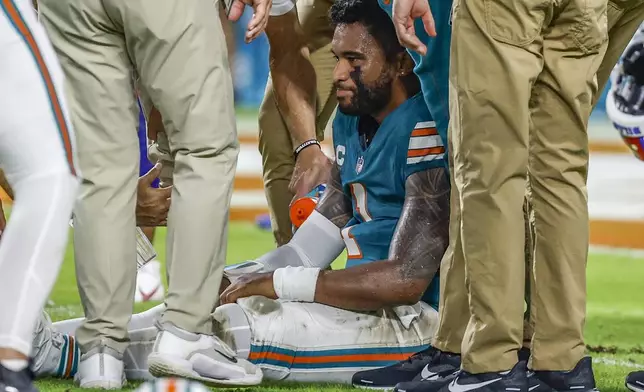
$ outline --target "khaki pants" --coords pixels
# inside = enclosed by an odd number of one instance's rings
[[[536,370],[567,370],[573,368],[584,353],[583,328],[585,316],[585,272],[588,243],[588,210],[585,184],[588,160],[587,124],[593,97],[597,92],[595,76],[607,45],[605,2],[598,0],[571,0],[560,5],[550,1],[540,2],[532,8],[507,0],[461,0],[454,11],[450,84],[452,89],[451,125],[455,183],[459,194],[461,213],[460,229],[470,313],[461,348],[463,369],[474,373],[508,370],[517,362],[516,351],[522,346],[525,281],[525,238],[524,199],[526,192],[527,170],[532,194],[530,202],[535,217],[534,276],[531,286],[531,319],[534,327],[531,367]],[[472,63],[486,64],[484,68],[471,68]]]
[[[264,99],[260,107],[259,120],[259,150],[262,156],[263,175],[264,185],[270,211],[272,228],[278,246],[286,243],[292,238],[292,226],[289,215],[289,206],[294,194],[288,189],[295,165],[294,148],[289,132],[276,103],[271,80],[269,78]],[[337,103],[334,91],[332,74],[336,63],[330,45],[333,35],[333,30],[328,20],[328,12],[332,4],[330,0],[297,0],[298,16],[311,52],[311,60],[317,76],[317,140],[324,140],[324,131]]]
[[[463,338],[466,326],[470,317],[467,293],[464,286],[465,280],[465,264],[462,253],[462,247],[460,237],[460,208],[459,195],[452,175],[452,181],[450,235],[450,245],[442,261],[441,268],[441,289],[440,320],[439,329],[432,344],[437,348],[447,352],[460,353]],[[610,1],[608,5],[609,44],[598,73],[598,83],[600,87],[605,85],[612,69],[640,24],[644,19],[644,4],[637,0],[620,3]],[[532,275],[532,243],[534,236],[533,215],[529,213],[530,207],[526,199],[524,206],[526,218],[526,274]],[[524,322],[524,345],[528,345],[532,337],[533,329],[531,321]],[[453,160],[451,143],[452,133],[450,131],[450,173],[453,173]],[[526,276],[527,293],[529,294],[529,286],[530,276]],[[596,94],[592,104],[596,104],[600,94]],[[528,298],[528,309],[531,303]]]
[[[232,88],[224,36],[219,19],[219,3],[212,0],[195,0],[183,2],[110,0],[40,0],[41,17],[59,56],[68,81],[67,90],[77,137],[80,167],[84,176],[80,198],[75,210],[74,246],[78,285],[87,321],[78,329],[77,338],[84,353],[98,346],[106,346],[123,353],[128,341],[127,326],[132,310],[136,275],[135,210],[139,157],[137,133],[138,112],[133,79],[140,78],[140,90],[160,110],[167,135],[165,146],[160,146],[174,161],[173,173],[165,172],[165,182],[173,174],[172,204],[168,219],[167,260],[169,287],[166,299],[167,308],[162,321],[192,332],[209,334],[212,330],[211,312],[217,301],[226,252],[228,212],[239,147],[236,136]]]

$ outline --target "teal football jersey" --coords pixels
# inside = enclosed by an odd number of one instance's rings
[[[347,249],[347,267],[375,261],[387,259],[391,240],[400,217],[405,199],[405,182],[410,175],[416,172],[438,167],[444,167],[445,147],[420,93],[406,101],[386,117],[375,134],[370,145],[365,148],[361,145],[358,129],[360,117],[344,115],[338,111],[333,124],[333,139],[336,161],[339,168],[344,192],[352,198],[353,216],[341,233]],[[438,306],[438,274],[425,294],[423,300],[434,307]]]

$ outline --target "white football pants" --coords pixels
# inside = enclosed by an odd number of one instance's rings
[[[14,200],[7,226],[0,239],[0,347],[14,349],[25,355],[30,355],[34,327],[59,271],[68,239],[68,225],[78,188],[73,150],[74,138],[63,95],[63,75],[55,54],[33,9],[31,0],[0,0],[0,164],[14,193]]]
[[[438,312],[423,302],[409,308],[409,314],[401,317],[391,310],[376,312],[353,312],[316,303],[277,301],[258,296],[240,299],[238,303],[219,306],[214,313],[213,332],[234,349],[239,357],[247,359],[256,364],[262,369],[265,379],[301,382],[350,383],[355,372],[386,366],[407,358],[414,353],[427,348],[438,326]],[[128,327],[130,334],[130,342],[123,357],[127,379],[148,379],[147,358],[153,348],[157,332],[154,326],[165,306],[160,305],[145,312],[133,315]],[[53,325],[57,332],[73,335],[83,319],[59,321]]]

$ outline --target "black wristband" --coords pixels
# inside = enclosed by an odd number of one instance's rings
[[[314,139],[310,139],[302,143],[295,149],[294,153],[295,157],[297,157],[301,151],[308,147],[312,145],[316,145],[320,146],[320,144],[318,140]]]

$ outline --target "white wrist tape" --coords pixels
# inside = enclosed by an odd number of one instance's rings
[[[273,283],[275,292],[279,299],[302,302],[314,302],[317,280],[320,270],[319,268],[314,268],[296,267],[286,266],[288,267],[276,269],[273,274]]]

